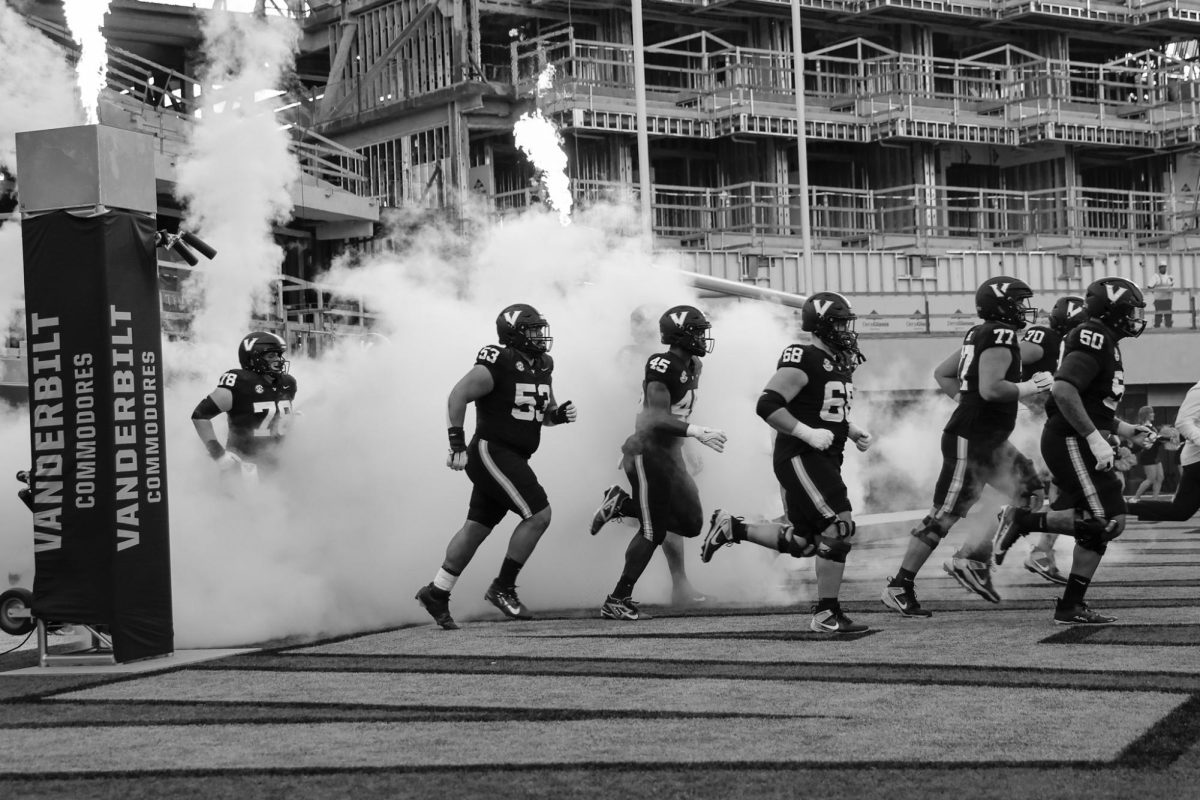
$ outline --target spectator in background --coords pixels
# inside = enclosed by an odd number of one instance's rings
[[[1137,502],[1148,489],[1153,489],[1153,493],[1156,497],[1161,493],[1163,481],[1163,467],[1160,461],[1161,440],[1156,436],[1148,437],[1146,446],[1137,454],[1137,462],[1143,469],[1144,477],[1132,497],[1132,502]],[[1154,427],[1154,409],[1148,405],[1139,409],[1137,420],[1138,426],[1145,425]]]
[[[1172,500],[1166,501],[1133,503],[1129,505],[1129,513],[1137,515],[1139,520],[1168,521],[1187,521],[1200,509],[1200,382],[1189,390],[1177,415],[1175,426],[1183,446],[1180,456],[1182,466],[1179,484]]]
[[[1154,319],[1153,328],[1160,328],[1165,321],[1166,328],[1171,328],[1173,324],[1172,315],[1172,294],[1175,287],[1174,277],[1168,273],[1168,264],[1162,262],[1158,267],[1158,272],[1149,279],[1146,288],[1152,292],[1154,300]]]

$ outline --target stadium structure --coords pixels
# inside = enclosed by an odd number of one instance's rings
[[[1195,291],[1200,282],[1200,0],[632,0],[259,0],[256,13],[289,15],[303,31],[296,71],[278,105],[305,175],[295,192],[294,221],[275,232],[285,248],[275,322],[301,335],[368,321],[369,309],[329,297],[312,281],[345,246],[370,248],[382,212],[403,206],[454,218],[481,204],[499,216],[544,202],[534,168],[516,146],[512,129],[520,115],[536,107],[560,129],[576,205],[623,197],[639,205],[655,247],[696,275],[713,277],[734,294],[740,286],[798,295],[825,288],[854,296],[862,331],[901,337],[962,330],[972,322],[972,290],[989,275],[1013,274],[1029,282],[1048,307],[1057,295],[1081,292],[1093,278],[1114,273],[1144,283],[1165,262],[1176,279],[1176,331],[1195,327]],[[169,223],[181,213],[170,192],[170,162],[185,140],[197,86],[201,9],[130,0],[114,0],[105,25],[111,63],[101,121],[150,133],[161,141],[160,216]],[[74,50],[57,0],[27,0],[14,6],[69,54]],[[1188,336],[1157,336],[1163,404],[1173,404],[1187,386],[1167,369]],[[163,302],[169,318],[179,297],[171,285],[186,264],[163,262]]]

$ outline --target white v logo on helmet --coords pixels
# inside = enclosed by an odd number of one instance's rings
[[[1007,282],[1000,284],[992,284],[991,289],[997,297],[1005,297],[1011,284]]]
[[[1110,302],[1115,302],[1124,295],[1128,290],[1124,287],[1118,286],[1110,284],[1106,284],[1105,287],[1108,298]]]
[[[252,349],[255,340],[251,337],[248,337],[243,340],[242,345],[243,350],[248,352]]]
[[[670,316],[672,320],[676,326],[682,327],[687,316],[687,312],[678,312]]]
[[[814,301],[814,306],[819,317],[823,317],[834,303],[832,300],[826,300],[824,301]]]
[[[504,315],[506,320],[509,325],[514,325],[517,318],[520,316],[521,312],[520,310],[515,310],[508,312]]]

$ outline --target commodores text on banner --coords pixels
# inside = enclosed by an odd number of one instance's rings
[[[157,503],[162,502],[162,432],[157,401],[159,373],[155,352],[133,349],[132,314],[110,305],[112,384],[112,434],[118,551],[133,547],[140,543],[140,502]],[[35,552],[61,549],[64,494],[65,402],[58,317],[44,317],[32,312],[30,327],[30,357],[35,498],[34,526]],[[97,377],[94,355],[83,351],[72,358],[73,406],[70,411],[75,447],[70,499],[78,510],[96,506],[97,427],[108,415],[97,415],[95,385]]]

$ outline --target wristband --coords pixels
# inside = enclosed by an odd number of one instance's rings
[[[1018,400],[1037,393],[1038,392],[1037,387],[1034,381],[1030,380],[1021,382],[1015,384],[1018,394]]]
[[[452,426],[448,428],[448,438],[451,449],[460,451],[466,449],[464,428],[460,426]]]

